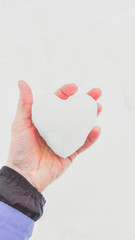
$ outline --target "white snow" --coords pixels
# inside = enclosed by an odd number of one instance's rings
[[[64,158],[68,157],[81,147],[84,143],[88,135],[91,131],[95,124],[97,117],[97,105],[95,100],[90,96],[86,94],[81,94],[77,93],[65,100],[63,100],[54,94],[45,94],[37,98],[34,102],[32,108],[32,118],[33,122],[40,134],[46,142],[51,149],[58,155]]]

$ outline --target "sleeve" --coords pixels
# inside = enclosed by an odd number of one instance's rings
[[[24,178],[21,174],[10,168],[4,165],[0,171],[0,240],[26,240],[30,238],[34,227],[34,223],[43,215],[43,209],[45,205],[46,201],[43,195]]]
[[[34,226],[34,220],[33,220],[24,214],[12,207],[7,204],[0,201],[0,239],[3,240],[28,240],[32,235],[33,230]]]

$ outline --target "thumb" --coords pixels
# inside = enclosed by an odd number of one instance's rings
[[[13,124],[12,123],[13,128],[19,127],[23,125],[25,127],[32,125],[31,114],[32,114],[31,112],[33,101],[33,97],[32,92],[29,86],[25,81],[21,80],[19,80],[18,83],[18,87],[20,92],[19,99],[17,107],[17,109],[15,117]]]
[[[20,92],[20,97],[19,101],[23,104],[30,105],[32,105],[33,101],[33,97],[32,92],[29,86],[25,81],[21,80],[18,81],[18,85]]]

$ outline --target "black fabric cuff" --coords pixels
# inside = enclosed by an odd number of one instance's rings
[[[12,169],[6,166],[3,166],[0,170],[0,201],[1,201],[20,211],[35,221],[37,221],[43,214],[43,208],[46,202],[46,201],[43,195],[33,186],[19,173]]]

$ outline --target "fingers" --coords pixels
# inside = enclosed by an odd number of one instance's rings
[[[77,92],[78,88],[76,84],[73,83],[64,85],[59,89],[54,93],[60,98],[63,99],[68,99],[69,97],[70,96],[71,96]],[[95,88],[91,90],[88,93],[86,93],[94,99],[97,100],[102,94],[101,90],[99,88]],[[100,103],[97,103],[97,116],[98,114],[98,117],[102,110],[102,107]]]
[[[73,95],[77,92],[78,88],[77,85],[73,83],[64,85],[59,89],[54,93],[60,98],[63,99],[68,99],[70,95],[71,97]]]
[[[71,96],[77,92],[78,88],[76,84],[72,83],[70,84],[66,84],[64,85],[54,93],[59,97],[63,99],[67,99],[70,95]],[[87,94],[92,97],[93,97],[93,99],[97,100],[102,94],[101,90],[99,88],[95,88],[91,90],[87,93]]]
[[[100,103],[97,103],[97,113],[98,117],[101,112],[102,110],[102,107]]]
[[[90,90],[87,94],[90,96],[95,100],[96,100],[102,95],[102,91],[98,88],[93,88],[95,89]]]
[[[95,143],[95,142],[98,138],[101,132],[101,128],[99,126],[95,126],[89,134],[86,139],[85,144],[84,142],[83,146],[80,147],[76,152],[79,154],[87,149],[94,143]]]
[[[102,95],[102,91],[98,88],[95,88],[91,90],[86,94],[90,96],[95,100],[96,100]],[[102,107],[100,103],[97,103],[97,113],[98,117],[101,112],[102,110]]]

